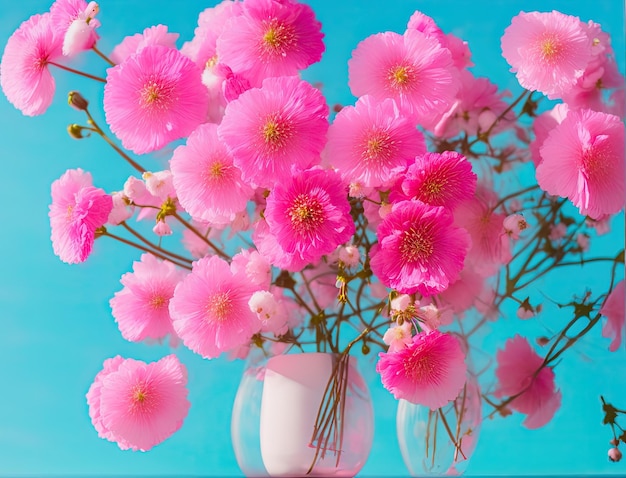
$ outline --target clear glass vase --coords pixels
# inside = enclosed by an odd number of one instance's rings
[[[248,359],[234,403],[231,425],[232,443],[239,466],[246,476],[355,476],[364,465],[369,455],[373,439],[373,408],[368,388],[357,368],[356,361],[353,357],[322,353],[296,353],[265,358],[259,357],[257,351]]]
[[[397,413],[397,434],[401,453],[405,464],[411,476],[461,475],[467,467],[478,440],[482,418],[481,401],[481,393],[476,377],[468,374],[468,379],[456,399],[441,408],[432,410],[428,407],[411,403],[404,400],[399,401]]]

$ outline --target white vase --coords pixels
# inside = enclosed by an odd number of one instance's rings
[[[340,360],[338,355],[322,353],[302,353],[271,357],[263,367],[255,369],[256,386],[250,386],[250,377],[245,375],[236,400],[237,410],[258,410],[258,423],[248,417],[247,430],[241,430],[245,422],[233,412],[233,423],[237,423],[237,429],[233,428],[233,442],[242,471],[248,475],[291,476],[338,476],[353,477],[363,467],[371,449],[373,437],[373,411],[369,391],[356,367],[356,360],[350,356]],[[247,453],[238,445],[247,434],[249,443],[255,441],[248,438],[257,431],[263,469],[250,473],[251,459],[260,454],[249,446]],[[243,409],[241,405],[251,390],[255,390],[253,395],[248,396],[252,402],[260,394],[260,405],[247,404]]]

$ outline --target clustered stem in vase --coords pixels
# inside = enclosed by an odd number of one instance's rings
[[[524,426],[537,429],[550,421],[562,403],[554,367],[577,342],[598,326],[617,351],[624,334],[624,248],[588,254],[593,239],[606,233],[624,208],[624,78],[618,71],[608,34],[596,23],[554,11],[521,13],[502,31],[502,53],[523,89],[517,98],[472,73],[471,45],[439,28],[433,19],[416,11],[404,31],[373,34],[356,45],[347,66],[354,103],[330,110],[322,90],[301,78],[300,73],[323,57],[324,35],[311,7],[295,0],[226,0],[201,12],[193,38],[177,47],[178,35],[159,24],[126,38],[109,53],[99,50],[98,4],[79,0],[56,0],[48,12],[27,19],[9,39],[2,58],[0,82],[7,99],[26,116],[42,115],[53,101],[55,68],[103,83],[104,128],[96,120],[94,101],[72,90],[67,102],[87,117],[67,128],[73,138],[97,143],[97,135],[128,164],[131,175],[111,194],[93,185],[91,173],[71,168],[52,184],[51,237],[55,254],[65,263],[80,263],[105,251],[108,238],[138,250],[138,258],[109,303],[122,337],[131,342],[177,340],[203,358],[245,358],[253,347],[269,355],[312,351],[337,354],[310,438],[316,453],[308,472],[327,454],[334,451],[338,468],[344,447],[344,421],[350,354],[378,352],[377,373],[394,397],[428,409],[424,452],[434,468],[442,433],[454,446],[451,469],[471,456],[481,420],[469,412],[469,402],[486,405],[486,416],[524,414]],[[87,394],[90,417],[99,435],[125,449],[149,451],[181,427],[188,409],[186,368],[173,353],[151,364],[118,356],[107,359]],[[533,338],[518,334],[503,342],[485,370],[472,370],[472,356],[486,329],[513,310],[521,321],[542,316],[541,300],[554,302],[565,318],[555,333]],[[536,292],[544,280],[564,270],[582,271],[600,267],[603,279],[561,302]],[[141,158],[180,140],[164,171],[148,171]],[[610,460],[620,460],[618,409],[601,400],[614,436]],[[82,72],[70,66],[76,57],[91,55],[97,60]]]

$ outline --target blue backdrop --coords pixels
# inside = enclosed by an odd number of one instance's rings
[[[115,444],[99,439],[88,418],[85,394],[104,359],[118,354],[152,362],[173,351],[168,347],[130,344],[121,337],[107,305],[114,292],[120,289],[119,278],[140,254],[102,239],[87,263],[71,266],[61,263],[51,250],[48,216],[51,183],[68,168],[80,167],[93,173],[95,184],[109,191],[119,189],[131,171],[97,137],[76,142],[65,133],[67,124],[84,121],[81,114],[65,106],[65,94],[76,88],[95,104],[102,99],[101,85],[57,71],[57,101],[43,117],[26,118],[0,97],[0,137],[2,141],[0,276],[0,475],[93,474],[153,475],[235,475],[239,473],[230,444],[230,413],[243,363],[203,359],[182,348],[175,351],[188,368],[191,410],[180,432],[148,453],[121,451]],[[469,42],[478,75],[489,76],[503,88],[520,91],[499,51],[500,37],[513,16],[521,10],[558,10],[596,21],[612,34],[620,71],[624,71],[624,6],[621,0],[586,1],[557,0],[482,0],[478,1],[406,0],[309,0],[323,26],[327,48],[322,63],[314,66],[304,75],[311,81],[322,81],[329,104],[354,102],[347,86],[347,61],[358,42],[370,34],[387,30],[403,32],[408,19],[416,8],[433,17],[445,32],[452,32]],[[601,426],[600,392],[626,406],[626,359],[623,347],[612,355],[606,352],[608,341],[596,334],[572,351],[557,369],[557,382],[563,393],[563,406],[549,426],[534,432],[521,427],[522,416],[486,421],[468,474],[626,473],[626,463],[610,464],[606,459],[610,429]],[[184,40],[191,39],[199,11],[214,4],[211,0],[147,1],[101,0],[101,50],[107,52],[126,35],[138,33],[148,26],[165,23]],[[371,457],[362,475],[406,475],[395,438],[395,401],[379,384],[372,365],[362,364],[371,384],[376,414],[376,438]],[[0,5],[0,44],[4,45],[12,32],[32,14],[48,10],[51,0],[23,0]],[[163,169],[168,151],[141,159],[150,170]],[[623,215],[614,220],[614,243],[623,241]],[[510,336],[521,325],[513,318],[504,323]],[[82,63],[103,64],[88,53]],[[582,284],[593,285],[593,277],[581,277]]]

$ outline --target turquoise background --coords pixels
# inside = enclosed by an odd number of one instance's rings
[[[243,364],[222,359],[207,361],[181,347],[175,351],[188,368],[191,410],[180,432],[148,453],[122,451],[114,444],[98,438],[88,418],[85,393],[105,359],[118,354],[152,362],[173,351],[169,347],[132,344],[121,338],[107,302],[120,287],[119,279],[139,257],[139,253],[105,240],[98,241],[88,263],[70,266],[61,262],[52,252],[48,216],[50,184],[67,169],[80,167],[93,173],[95,185],[110,191],[120,189],[125,179],[134,172],[97,138],[75,141],[64,132],[68,123],[83,122],[83,116],[65,105],[65,94],[77,88],[92,102],[96,118],[103,122],[103,114],[95,107],[102,97],[101,85],[55,70],[58,85],[56,103],[42,117],[26,118],[0,97],[0,136],[2,140],[0,198],[0,475],[204,475],[235,475],[239,473],[230,444],[230,412]],[[347,61],[358,42],[373,33],[388,30],[401,32],[416,8],[433,17],[444,31],[454,33],[470,43],[477,76],[489,76],[503,88],[520,91],[499,52],[500,36],[519,10],[556,10],[597,21],[612,35],[620,70],[624,71],[624,4],[619,0],[586,1],[510,0],[492,1],[318,0],[309,2],[322,22],[327,50],[322,61],[304,75],[310,82],[322,82],[329,104],[354,102],[347,86]],[[551,423],[536,432],[523,429],[521,415],[486,421],[468,474],[626,474],[626,461],[613,465],[606,459],[610,429],[601,426],[600,394],[626,408],[626,355],[623,348],[612,354],[607,353],[608,341],[595,334],[571,351],[556,369],[557,383],[563,394],[563,406]],[[107,53],[124,37],[161,22],[182,35],[178,45],[192,37],[198,13],[212,1],[143,1],[101,0],[99,19],[102,23],[100,48]],[[371,362],[364,361],[361,368],[371,384],[376,414],[376,437],[372,453],[362,475],[406,475],[395,438],[395,401],[379,384]],[[4,45],[12,32],[30,15],[48,10],[48,0],[24,0],[0,5],[0,45]],[[486,338],[487,351],[517,331],[535,333],[534,326],[511,317],[500,324],[498,334]],[[607,277],[582,276],[578,271],[562,282],[560,293],[581,289]],[[172,148],[140,159],[149,170],[163,169]],[[105,65],[89,52],[78,61],[78,66],[103,75]],[[623,239],[623,214],[614,219],[612,238],[603,241],[615,249]]]

